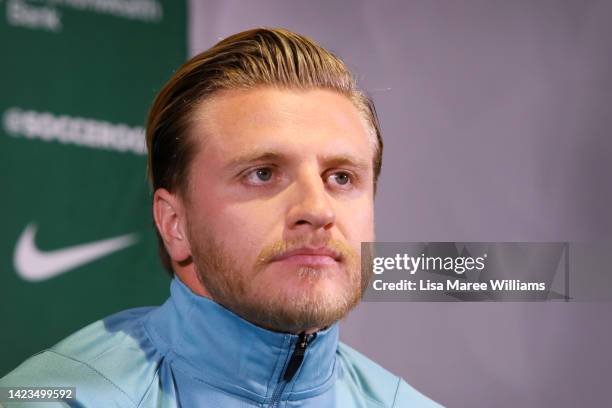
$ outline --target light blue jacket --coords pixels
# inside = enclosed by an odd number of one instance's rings
[[[176,278],[171,283],[171,297],[160,307],[127,310],[87,326],[53,347],[30,358],[0,381],[0,386],[76,386],[76,399],[69,406],[78,407],[229,407],[337,407],[341,408],[364,407],[440,407],[399,378],[339,341],[337,324],[308,337],[272,332],[251,324],[209,299],[196,295]],[[63,403],[0,403],[7,407],[41,407],[68,406]]]

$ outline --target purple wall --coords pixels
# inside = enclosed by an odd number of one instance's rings
[[[357,1],[191,1],[191,53],[206,49],[221,37],[255,26],[282,26],[308,35],[343,57],[357,75],[360,83],[375,99],[382,124],[386,147],[377,205],[377,238],[381,241],[549,241],[612,239],[612,81],[612,3],[600,1]],[[610,406],[606,388],[612,379],[611,303],[530,304],[460,303],[370,303],[361,305],[343,324],[342,339],[448,407],[599,407]]]

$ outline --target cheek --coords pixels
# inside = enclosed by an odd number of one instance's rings
[[[361,242],[370,242],[374,240],[374,220],[373,203],[369,200],[364,199],[354,203],[343,210],[342,225],[344,225],[346,229],[346,239],[356,245],[360,245]]]
[[[215,182],[215,177],[198,177],[208,172],[200,172],[195,175],[193,183],[199,187],[192,192],[187,220],[190,224],[189,228],[193,231],[195,240],[201,239],[208,236],[230,253],[236,262],[242,260],[246,265],[252,262],[263,246],[272,239],[278,239],[281,235],[277,224],[282,225],[282,220],[276,207],[276,203],[265,200],[239,200],[228,185],[220,182]]]
[[[276,240],[280,237],[281,216],[268,205],[253,203],[217,203],[210,206],[210,211],[204,214],[201,222],[205,223],[218,241],[222,241],[237,252],[248,257],[250,252],[259,251],[263,245],[274,239],[274,232],[277,231]]]

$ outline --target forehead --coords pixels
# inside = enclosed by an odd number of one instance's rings
[[[263,87],[254,89],[223,91],[215,95],[196,109],[192,129],[192,136],[196,137],[199,148],[220,158],[230,158],[239,153],[255,149],[271,149],[304,154],[315,151],[328,154],[332,153],[373,156],[375,140],[363,116],[348,97],[336,92],[322,89],[304,90],[292,90]]]

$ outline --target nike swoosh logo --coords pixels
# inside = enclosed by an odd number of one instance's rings
[[[17,274],[25,280],[35,282],[47,280],[120,250],[135,244],[138,240],[137,234],[129,234],[46,252],[41,251],[36,247],[35,238],[37,228],[35,224],[29,224],[22,233],[16,245],[14,256],[14,264]]]

